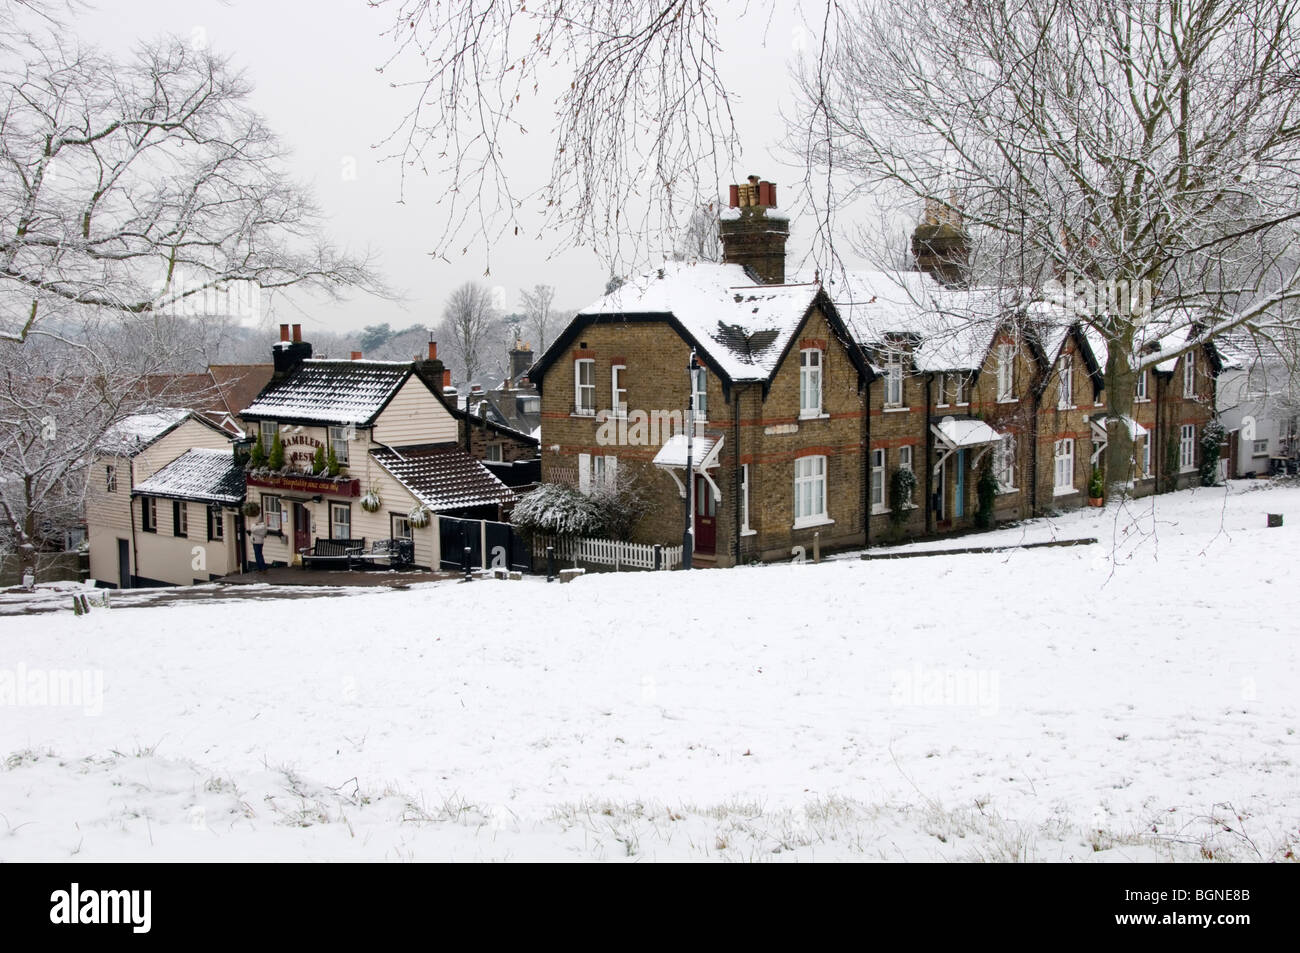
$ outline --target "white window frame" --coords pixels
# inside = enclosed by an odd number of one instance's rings
[[[827,457],[822,454],[796,458],[794,462],[794,529],[831,523],[827,509]]]
[[[349,539],[353,538],[352,531],[351,508],[350,504],[336,501],[329,501],[329,531],[331,540]],[[337,528],[345,525],[347,529],[346,535],[338,535]],[[336,512],[346,513],[346,520],[336,520]]]
[[[485,460],[488,462],[503,462],[502,449],[502,445],[497,442],[487,443],[485,450]]]
[[[263,420],[259,422],[259,432],[262,444],[264,450],[269,454],[273,444],[275,436],[278,432],[279,426],[277,421],[271,420]]]
[[[1184,355],[1183,378],[1183,397],[1188,400],[1196,397],[1196,369],[1195,352],[1189,352]]]
[[[1145,402],[1149,401],[1148,392],[1148,381],[1147,377],[1148,373],[1146,369],[1140,369],[1137,374],[1137,380],[1135,386],[1135,402]]]
[[[757,532],[750,526],[750,464],[741,464],[741,490],[740,494],[741,512],[741,535],[753,535]]]
[[[707,387],[708,383],[707,370],[703,365],[693,371],[691,376],[692,382],[692,399],[694,403],[695,422],[699,424],[708,421],[708,406]]]
[[[173,535],[177,537],[188,538],[188,504],[184,501],[176,501],[174,508],[174,516]]]
[[[1180,474],[1196,470],[1195,457],[1196,428],[1194,424],[1183,424],[1180,428],[1179,456]]]
[[[1058,409],[1065,410],[1074,409],[1073,386],[1073,354],[1066,353],[1058,356]]]
[[[1056,441],[1054,447],[1054,495],[1063,495],[1075,492],[1074,483],[1075,457],[1075,443],[1074,438],[1063,438]],[[1068,483],[1062,483],[1063,476],[1068,478]]]
[[[871,450],[870,465],[870,481],[871,513],[875,514],[888,512],[885,478],[886,451],[882,448]]]
[[[224,540],[224,510],[219,506],[209,507],[209,539],[215,541],[220,541]]]
[[[914,448],[910,445],[904,445],[899,448],[899,468],[913,471],[913,462]],[[905,508],[914,508],[916,504],[914,503],[910,490],[909,494],[904,503]]]
[[[622,372],[626,370],[626,365],[620,364],[611,365],[611,396],[612,402],[611,407],[613,416],[626,418],[628,412],[627,401],[627,389],[622,384]]]
[[[114,493],[117,492],[117,477],[115,465],[106,465],[105,480],[105,484],[106,492]]]
[[[885,403],[885,408],[902,408],[904,404],[904,376],[903,353],[896,351],[889,351],[886,356]]]
[[[968,378],[966,374],[961,372],[956,372],[954,375],[955,385],[954,394],[956,406],[968,406],[970,402],[967,390],[968,386]]]
[[[579,416],[595,416],[596,410],[596,396],[594,366],[596,362],[592,358],[581,358],[574,361],[574,415]],[[587,380],[584,382],[584,369]]]
[[[157,533],[157,499],[154,497],[141,497],[141,525],[142,531]]]
[[[349,440],[352,428],[345,426],[329,426],[328,431],[328,442],[327,455],[329,449],[333,449],[336,461],[340,465],[347,465],[349,461]]]
[[[1261,439],[1256,439],[1252,441],[1252,457],[1267,457],[1269,453],[1269,438],[1263,438]]]
[[[1016,440],[1014,434],[1004,434],[994,448],[994,459],[995,475],[1000,493],[1014,492],[1017,488],[1016,483]]]
[[[404,514],[390,513],[390,536],[394,539],[400,539],[413,540],[413,532],[408,515]],[[404,534],[399,532],[404,527]]]
[[[1152,472],[1151,467],[1152,437],[1150,432],[1144,437],[1143,458],[1143,477],[1150,477]]]
[[[283,508],[280,496],[272,494],[263,494],[261,503],[262,509],[262,518],[266,525],[269,533],[278,533],[282,531],[283,521]]]
[[[823,380],[824,352],[818,348],[800,349],[800,419],[819,418],[823,413]]]
[[[997,392],[996,401],[1004,403],[1014,402],[1016,399],[1014,395],[1014,349],[1011,343],[1002,343],[997,346]]]

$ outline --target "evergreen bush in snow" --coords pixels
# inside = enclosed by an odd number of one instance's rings
[[[1205,427],[1201,436],[1201,463],[1199,469],[1201,483],[1205,486],[1214,486],[1218,480],[1218,465],[1222,445],[1226,436],[1225,429],[1218,420],[1212,420]]]

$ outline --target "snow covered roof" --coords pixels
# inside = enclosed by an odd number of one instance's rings
[[[971,418],[946,418],[932,426],[935,433],[949,448],[954,449],[985,445],[1000,441],[1003,436],[982,420]]]
[[[192,415],[190,410],[178,408],[169,408],[152,412],[135,414],[125,418],[112,426],[99,441],[98,447],[101,452],[112,453],[131,456],[143,450]]]
[[[370,424],[411,373],[411,363],[403,362],[307,359],[285,380],[271,382],[240,415],[246,419],[273,419],[328,424]]]
[[[911,357],[917,371],[976,370],[982,365],[999,324],[1012,309],[1013,290],[986,288],[949,288],[923,272],[856,271],[840,274],[826,280],[825,289],[859,345],[886,349],[890,340],[909,335],[916,341]]]
[[[232,450],[220,450],[195,448],[188,451],[133,488],[132,494],[233,505],[243,500],[245,493],[244,470],[235,462]]]
[[[577,313],[577,319],[605,315],[672,315],[713,364],[733,381],[767,381],[821,289],[815,282],[777,285],[756,284],[742,266],[734,264],[671,262],[649,274],[636,277]]]
[[[687,435],[677,434],[669,438],[654,457],[653,464],[656,466],[685,469],[687,462]],[[693,469],[697,470],[717,465],[715,450],[720,446],[721,437],[699,435],[694,437],[691,448],[691,461]]]
[[[380,465],[429,509],[436,512],[467,507],[511,502],[516,494],[480,462],[453,445],[373,449],[370,453]]]

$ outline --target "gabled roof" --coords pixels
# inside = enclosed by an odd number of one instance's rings
[[[202,448],[192,448],[131,490],[133,495],[157,497],[234,505],[242,501],[245,494],[244,470],[235,462],[232,450],[217,450]]]
[[[135,456],[189,419],[194,419],[203,425],[228,437],[225,431],[200,415],[184,408],[166,408],[155,411],[134,414],[123,419],[108,429],[97,445],[98,452],[127,456]]]
[[[920,271],[856,271],[837,274],[827,279],[825,288],[859,345],[871,349],[888,350],[893,342],[904,338],[915,342],[910,352],[913,365],[919,372],[979,370],[1002,322],[1017,310],[1017,298],[1012,289],[975,288],[951,288]]]
[[[372,449],[371,454],[378,463],[429,509],[435,512],[489,504],[509,503],[515,499],[515,493],[477,460],[453,445],[444,444],[388,449]]]
[[[307,359],[285,379],[270,382],[239,415],[250,420],[271,419],[310,424],[371,424],[412,373],[412,363],[387,361]]]
[[[728,384],[738,382],[769,382],[816,304],[821,306],[831,326],[844,335],[849,356],[865,377],[871,372],[848,339],[847,331],[830,301],[815,282],[778,285],[757,284],[743,266],[732,264],[669,262],[653,272],[631,280],[580,311],[530,370],[530,379],[539,382],[547,369],[571,344],[582,329],[596,323],[614,321],[665,321],[696,350],[701,360]]]

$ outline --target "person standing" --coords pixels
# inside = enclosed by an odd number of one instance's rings
[[[263,557],[263,548],[268,531],[266,523],[260,515],[249,531],[254,553],[257,572],[265,572],[267,568]]]

